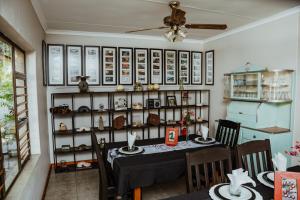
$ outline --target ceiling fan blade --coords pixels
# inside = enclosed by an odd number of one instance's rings
[[[224,30],[228,27],[227,26],[226,24],[185,24],[185,26],[184,24],[185,28],[192,29],[211,29],[220,30]]]
[[[158,29],[158,30],[168,28],[170,27],[162,26],[161,27],[151,28],[140,29],[131,31],[124,32],[127,33],[131,33],[145,31],[149,30],[153,30]]]

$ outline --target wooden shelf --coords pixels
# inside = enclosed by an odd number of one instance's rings
[[[58,98],[69,99],[73,103],[69,104],[71,111],[67,113],[52,113],[51,115],[52,127],[58,127],[55,124],[67,117],[68,120],[72,120],[72,125],[69,130],[63,131],[53,130],[53,148],[56,172],[79,170],[74,166],[70,165],[70,168],[60,168],[58,161],[57,156],[62,155],[73,155],[75,163],[77,153],[91,153],[94,160],[94,155],[92,152],[92,147],[90,146],[86,149],[71,148],[70,150],[64,151],[59,147],[56,147],[57,141],[61,137],[69,137],[73,139],[68,145],[75,146],[76,135],[91,137],[91,133],[95,133],[105,135],[109,138],[107,142],[115,142],[115,137],[121,131],[139,130],[142,134],[142,139],[152,138],[151,136],[154,129],[157,129],[157,137],[164,137],[163,128],[165,131],[167,127],[177,127],[181,128],[183,126],[178,122],[175,124],[168,124],[163,120],[180,120],[182,117],[182,112],[187,109],[191,110],[197,113],[197,115],[208,119],[198,122],[192,122],[190,126],[198,129],[200,124],[209,124],[209,114],[210,90],[167,90],[149,91],[145,91],[125,91],[93,92],[81,93],[77,92],[63,93],[53,93],[51,96],[51,105],[52,107],[56,106],[55,99]],[[176,95],[179,105],[172,107],[164,105],[158,108],[147,108],[145,103],[147,98],[156,98],[160,99],[162,103],[166,103],[168,95]],[[139,100],[142,105],[142,109],[133,109],[131,106],[123,110],[118,110],[114,109],[114,101],[120,96],[126,98],[127,104],[130,106],[139,102],[133,98],[139,95]],[[76,98],[88,98],[91,102],[86,105],[91,109],[87,112],[80,112],[76,109],[74,109],[74,103]],[[91,124],[86,126],[91,128],[90,130],[81,132],[76,130],[77,127],[76,123],[81,116],[90,118]],[[156,113],[161,116],[161,123],[157,126],[147,124],[146,116],[150,113]],[[124,115],[126,119],[125,124],[128,124],[119,129],[113,128],[113,121],[115,116],[120,114]],[[95,121],[99,114],[105,114],[106,122],[108,122],[104,128],[104,130],[99,130]],[[96,97],[101,96],[106,103],[106,109],[100,110],[95,109],[95,105]],[[142,121],[143,125],[139,126],[132,126],[133,115],[136,113],[143,116]],[[184,100],[188,101],[189,105],[180,105]],[[188,96],[194,98],[186,99],[186,91]],[[173,113],[172,117],[166,113]]]

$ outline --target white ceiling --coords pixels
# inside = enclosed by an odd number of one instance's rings
[[[164,25],[162,21],[164,17],[170,15],[170,9],[168,6],[169,0],[39,0],[39,4],[40,10],[36,13],[42,12],[44,16],[47,29],[80,31],[116,33],[123,33],[127,31],[141,28],[156,27]],[[181,9],[186,11],[187,23],[224,23],[228,25],[227,31],[270,16],[286,10],[300,5],[300,0],[181,0]],[[205,39],[224,32],[217,30],[188,30],[188,38],[193,39]],[[165,30],[154,30],[150,31],[138,32],[139,35],[161,36]]]

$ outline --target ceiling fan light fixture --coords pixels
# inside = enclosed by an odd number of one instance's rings
[[[165,33],[165,37],[170,41],[173,42],[174,38],[176,37],[175,33],[173,29],[171,29]]]

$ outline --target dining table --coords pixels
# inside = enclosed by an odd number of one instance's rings
[[[204,144],[193,145],[193,139],[198,135],[191,134],[186,142],[186,137],[182,136],[179,137],[179,143],[183,144],[186,143],[191,145],[179,149],[175,148],[165,152],[155,152],[147,153],[145,152],[137,155],[123,156],[125,155],[116,156],[115,154],[112,160],[112,152],[117,152],[118,148],[127,146],[127,142],[118,142],[110,143],[105,146],[104,159],[109,167],[115,183],[118,195],[122,196],[133,190],[133,199],[138,200],[142,199],[141,188],[150,186],[158,183],[171,182],[185,175],[186,171],[186,163],[185,154],[188,152],[196,151],[200,149],[216,147],[217,146],[225,146],[217,142],[212,144]],[[165,138],[154,138],[156,139],[137,140],[135,143],[136,146],[150,147],[161,146],[165,143]]]
[[[185,194],[177,196],[164,199],[162,200],[200,200],[198,199],[205,200],[211,200],[211,198],[209,194],[209,189],[202,189],[202,190],[195,192]],[[266,186],[261,183],[257,180],[255,178],[256,186],[257,187],[254,187],[248,184],[245,185],[249,187],[250,187],[257,191],[262,196],[264,200],[270,200],[274,199],[274,189]],[[288,168],[287,171],[294,172],[300,172],[300,166],[295,166]]]

